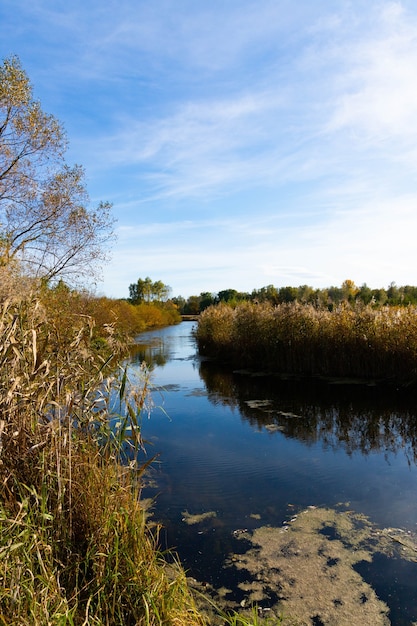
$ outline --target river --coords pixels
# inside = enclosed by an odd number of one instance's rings
[[[133,369],[145,359],[151,371],[153,410],[143,417],[142,430],[148,457],[155,456],[150,485],[144,489],[144,496],[155,497],[154,517],[163,523],[162,540],[166,547],[174,548],[191,576],[216,586],[236,587],[240,575],[223,566],[226,556],[242,549],[238,534],[263,526],[280,527],[300,511],[321,507],[333,508],[341,505],[366,516],[378,528],[398,528],[414,534],[417,529],[417,414],[412,395],[399,389],[386,392],[375,387],[290,380],[242,371],[230,372],[219,364],[199,358],[192,332],[195,323],[185,321],[179,325],[141,334],[132,361]],[[362,563],[356,567],[390,609],[390,623],[396,626],[408,626],[417,620],[417,563],[377,555],[370,564]]]

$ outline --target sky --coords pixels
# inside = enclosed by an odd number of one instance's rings
[[[147,276],[171,286],[172,295],[184,297],[231,288],[247,292],[266,286],[340,286],[346,278],[378,289],[391,283],[417,285],[417,3],[413,0],[151,0],[0,0],[0,61],[17,54],[44,110],[60,119],[69,139],[67,163],[84,165],[92,207],[105,200],[113,203],[116,239],[96,292],[117,298],[129,296],[129,285]]]

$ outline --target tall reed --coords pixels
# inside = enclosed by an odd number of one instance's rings
[[[2,301],[0,315],[0,625],[92,624],[125,625],[203,625],[204,620],[195,607],[183,570],[175,560],[165,558],[158,549],[158,527],[149,523],[140,501],[140,474],[149,459],[138,460],[142,446],[140,419],[146,400],[146,379],[138,386],[130,386],[126,369],[118,373],[114,363],[99,354],[94,346],[94,319],[68,311],[63,315],[51,314],[37,296]],[[130,446],[129,465],[120,463],[120,455],[125,446]],[[118,345],[109,326],[106,342],[117,351]],[[111,418],[120,428],[109,429]]]
[[[204,626],[218,624],[240,624],[250,626],[263,623],[256,611],[250,616],[218,611],[210,619],[201,612],[204,599],[200,597],[198,609],[183,569],[173,553],[162,553],[159,547],[159,526],[150,519],[140,499],[142,474],[152,459],[147,457],[141,435],[141,415],[148,409],[147,374],[144,368],[141,380],[130,380],[128,368],[120,368],[114,358],[125,355],[115,324],[102,323],[99,336],[103,338],[107,350],[97,349],[97,321],[82,308],[76,294],[63,293],[53,298],[16,292],[12,298],[0,300],[0,626]]]
[[[353,377],[399,381],[409,383],[417,380],[417,307],[386,307],[378,309],[361,305],[353,306],[343,303],[331,311],[311,305],[296,303],[278,305],[243,303],[234,308],[222,304],[206,309],[200,316],[196,334],[200,353],[231,361],[234,366],[266,369],[287,374],[319,376]]]

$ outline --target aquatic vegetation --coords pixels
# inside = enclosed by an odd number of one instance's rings
[[[405,307],[385,307],[377,309],[367,306],[342,303],[331,311],[326,308],[294,302],[276,305],[243,303],[233,308],[223,304],[208,308],[201,313],[196,333],[200,354],[221,358],[240,368],[258,368],[290,375],[362,378],[368,380],[390,380],[408,383],[416,381],[417,367],[417,308],[413,306]]]
[[[186,524],[191,525],[195,525],[217,516],[217,513],[214,511],[208,511],[198,514],[190,514],[187,510],[182,512],[183,520]]]
[[[410,533],[396,529],[379,529],[364,516],[340,506],[336,509],[310,507],[294,515],[279,528],[264,526],[238,536],[253,546],[243,554],[230,555],[227,566],[248,574],[248,580],[238,585],[247,595],[248,604],[260,603],[274,597],[276,601],[270,603],[270,615],[281,615],[282,626],[291,626],[301,624],[314,624],[350,626],[354,615],[354,623],[385,626],[390,624],[388,607],[376,594],[374,590],[362,577],[357,570],[357,564],[371,563],[375,555],[384,554],[389,559],[415,563],[417,559],[417,538]]]

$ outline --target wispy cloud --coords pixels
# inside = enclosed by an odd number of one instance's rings
[[[0,18],[5,26],[5,46],[19,45],[41,99],[45,99],[69,129],[71,159],[85,164],[92,197],[113,199],[119,223],[119,243],[112,266],[106,269],[106,287],[113,294],[140,274],[156,275],[187,295],[196,284],[208,289],[257,287],[268,283],[313,282],[317,287],[349,278],[367,283],[412,280],[412,236],[417,226],[415,217],[417,153],[414,123],[417,113],[417,11],[412,2],[384,0],[333,2],[329,0],[237,0],[196,3],[192,0],[146,2],[129,0],[98,2],[35,0],[24,7],[5,0],[0,8]]]
[[[98,144],[102,167],[137,167],[137,175],[146,186],[147,192],[156,198],[175,196],[186,198],[226,192],[252,184],[279,186],[289,180],[313,180],[330,174],[356,177],[358,166],[372,178],[373,159],[385,158],[390,162],[402,157],[385,142],[401,140],[412,151],[407,155],[415,163],[412,124],[417,108],[417,69],[416,24],[400,11],[398,4],[390,3],[384,9],[374,13],[373,32],[360,31],[347,38],[346,25],[332,13],[326,20],[318,18],[310,30],[316,34],[280,64],[269,61],[267,77],[263,71],[250,85],[234,82],[226,95],[220,92],[218,84],[210,96],[188,98],[172,104],[171,108],[155,117],[151,114],[144,119],[121,116],[111,136]],[[339,45],[334,30],[332,45],[324,47],[318,33],[328,32],[330,23],[334,29],[341,28],[343,36]],[[366,153],[376,147],[380,150],[377,156]]]
[[[417,110],[417,19],[405,15],[400,3],[390,3],[378,17],[379,30],[366,39],[354,43],[350,49],[351,65],[339,80],[340,94],[336,101],[334,113],[329,123],[329,130],[334,131],[346,129],[351,131],[367,145],[368,141],[380,142],[386,139],[408,139],[417,133],[414,123]]]

